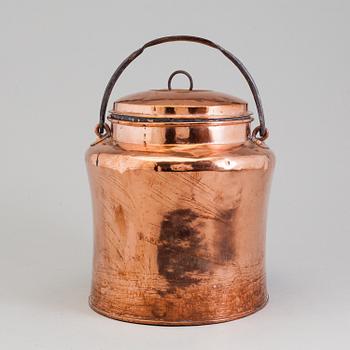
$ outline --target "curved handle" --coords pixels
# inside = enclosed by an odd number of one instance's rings
[[[260,124],[257,128],[256,133],[259,132],[261,140],[267,138],[267,130],[265,124],[264,114],[261,99],[256,85],[252,77],[241,61],[231,53],[225,49],[209,40],[204,38],[193,36],[181,35],[179,36],[167,36],[158,38],[148,42],[128,56],[119,66],[113,74],[108,83],[105,89],[100,108],[100,117],[98,127],[98,135],[103,136],[105,129],[105,120],[107,107],[110,96],[115,84],[123,72],[129,65],[133,61],[140,55],[141,55],[146,48],[169,42],[182,41],[199,43],[219,50],[225,56],[237,67],[247,81],[254,98],[256,105]]]

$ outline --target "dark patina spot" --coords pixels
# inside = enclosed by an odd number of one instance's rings
[[[199,282],[198,274],[208,272],[208,261],[201,256],[201,251],[205,250],[205,245],[203,241],[203,235],[200,231],[200,218],[195,212],[190,209],[179,209],[167,213],[164,217],[161,225],[157,259],[159,272],[167,281],[170,285],[168,292],[173,291],[175,287],[185,287]]]
[[[176,114],[175,108],[173,107],[165,107],[165,114]]]
[[[199,143],[208,142],[210,138],[209,130],[208,129],[192,128],[190,130],[189,142],[192,143]]]
[[[223,210],[220,215],[216,221],[215,227],[216,239],[216,250],[217,260],[223,263],[230,261],[234,256],[234,246],[233,242],[234,234],[234,221],[236,209],[237,208],[233,209]]]
[[[176,130],[173,128],[166,128],[165,135],[165,144],[172,144],[176,143]]]

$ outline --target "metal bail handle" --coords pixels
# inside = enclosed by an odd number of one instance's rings
[[[112,91],[117,81],[123,72],[129,65],[133,61],[140,55],[141,55],[146,48],[169,42],[183,41],[188,42],[193,42],[205,45],[217,49],[233,63],[239,70],[247,82],[253,95],[257,109],[259,120],[259,126],[255,128],[253,133],[254,137],[260,140],[265,140],[268,136],[268,132],[265,125],[264,110],[263,112],[262,102],[256,85],[252,77],[246,68],[240,60],[227,50],[207,39],[194,36],[180,35],[178,36],[167,36],[158,38],[148,42],[128,56],[119,66],[113,74],[108,83],[105,89],[100,108],[100,117],[98,126],[98,133],[100,137],[105,137],[108,132],[105,121],[108,102]],[[258,132],[261,137],[256,137]]]

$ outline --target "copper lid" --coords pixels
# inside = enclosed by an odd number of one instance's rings
[[[177,89],[167,90],[153,90],[137,93],[121,98],[115,102],[111,114],[111,119],[122,119],[128,116],[149,119],[162,119],[166,118],[177,119],[184,119],[188,120],[193,119],[236,119],[240,120],[245,119],[250,119],[251,114],[247,109],[247,102],[235,97],[223,93],[206,90],[191,90]]]

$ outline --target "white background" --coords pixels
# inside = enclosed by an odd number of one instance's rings
[[[37,1],[1,1],[0,16],[1,169],[0,194],[0,348],[5,349],[202,349],[346,349],[350,347],[350,308],[349,141],[350,53],[349,49],[350,11],[349,1],[189,1]],[[211,326],[174,328],[136,325],[110,320],[91,311],[87,303],[90,285],[92,252],[92,226],[90,197],[83,154],[94,139],[93,128],[97,122],[101,95],[112,72],[127,55],[147,41],[160,35],[189,34],[203,36],[217,42],[234,53],[245,63],[257,82],[263,99],[270,136],[268,143],[276,153],[277,162],[270,203],[267,250],[267,261],[270,302],[266,308],[254,315],[234,322]],[[251,109],[255,111],[249,90],[236,69],[217,51],[196,44],[174,43],[149,49],[125,72],[113,94],[113,99],[127,93],[166,86],[167,78],[174,69],[186,69],[193,75],[195,87],[225,91],[249,100]],[[180,77],[173,84],[180,86],[188,83]]]

